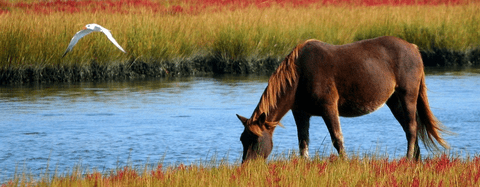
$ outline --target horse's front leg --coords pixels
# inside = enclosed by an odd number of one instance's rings
[[[309,129],[310,123],[309,123],[311,115],[308,114],[303,111],[296,110],[292,110],[293,115],[297,126],[297,130],[299,143],[300,155],[306,158],[310,157],[309,156],[308,152],[309,138]]]
[[[338,109],[337,109],[336,105],[332,105],[332,106],[326,108],[325,112],[322,116],[330,134],[333,146],[335,147],[339,155],[342,157],[345,155],[344,142],[344,140],[340,124],[339,115]]]

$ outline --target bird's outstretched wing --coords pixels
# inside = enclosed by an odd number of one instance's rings
[[[65,52],[62,56],[63,58],[69,51],[73,50],[72,49],[80,39],[86,35],[90,34],[90,33],[94,31],[87,29],[83,29],[85,30],[82,30],[76,33],[72,39],[71,40]]]
[[[118,48],[123,52],[126,53],[122,47],[121,47],[113,37],[110,31],[104,28],[102,28],[102,33],[104,33],[111,42]]]

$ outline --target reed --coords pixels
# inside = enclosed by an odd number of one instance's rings
[[[353,156],[342,159],[335,155],[324,156],[316,155],[311,159],[303,159],[292,154],[280,156],[266,162],[262,160],[251,161],[244,164],[229,164],[224,162],[186,165],[182,164],[164,167],[161,163],[156,166],[134,167],[128,166],[109,171],[103,172],[76,167],[70,172],[62,174],[43,174],[39,179],[23,174],[5,182],[1,187],[20,186],[478,186],[480,182],[480,157],[476,156],[462,159],[444,154],[428,158],[417,162],[404,159],[390,159],[380,156]]]
[[[248,1],[239,5],[237,1],[205,1],[204,4],[187,1],[174,1],[163,3],[152,1],[117,1],[125,4],[112,2],[108,8],[96,1],[86,1],[81,4],[56,3],[1,3],[0,9],[6,11],[0,15],[0,70],[23,70],[31,68],[34,73],[48,67],[88,67],[92,62],[109,67],[138,61],[150,64],[169,62],[178,64],[196,59],[212,59],[227,61],[266,59],[282,59],[297,44],[306,39],[315,38],[331,44],[344,44],[363,39],[386,35],[396,36],[418,45],[422,51],[429,52],[442,49],[467,53],[478,49],[480,42],[479,32],[480,4],[469,1],[419,1],[425,3],[410,4],[417,1],[390,1],[336,0],[333,5],[310,2],[303,4],[293,0],[289,1],[270,2]],[[79,30],[89,23],[97,23],[111,30],[113,35],[128,54],[121,53],[101,33],[94,33],[83,38],[65,58],[61,57],[71,38]],[[365,2],[384,2],[388,5],[371,6]]]

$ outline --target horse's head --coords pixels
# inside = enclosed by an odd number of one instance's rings
[[[267,122],[265,113],[263,113],[256,119],[248,119],[237,114],[237,116],[243,124],[245,128],[243,133],[241,135],[240,139],[243,145],[243,153],[242,162],[245,162],[247,160],[254,159],[258,157],[263,157],[265,160],[271,152],[273,148],[273,143],[272,139],[274,130],[278,123],[271,122]]]

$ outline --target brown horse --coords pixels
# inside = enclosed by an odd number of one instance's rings
[[[422,141],[427,149],[439,149],[435,142],[448,149],[448,144],[442,139],[440,131],[444,131],[430,110],[428,103],[422,59],[417,46],[398,38],[388,36],[366,40],[344,45],[332,45],[315,40],[309,40],[296,46],[280,65],[270,78],[267,86],[257,106],[250,119],[237,115],[242,122],[245,128],[240,138],[243,145],[243,161],[260,157],[267,158],[273,147],[272,137],[276,126],[280,124],[280,119],[291,109],[297,126],[300,154],[308,158],[309,130],[309,120],[312,115],[322,116],[330,134],[334,146],[341,156],[345,154],[343,137],[339,120],[339,116],[353,117],[368,114],[386,104],[403,128],[408,142],[407,157],[419,159],[420,151],[418,144],[418,136]]]

